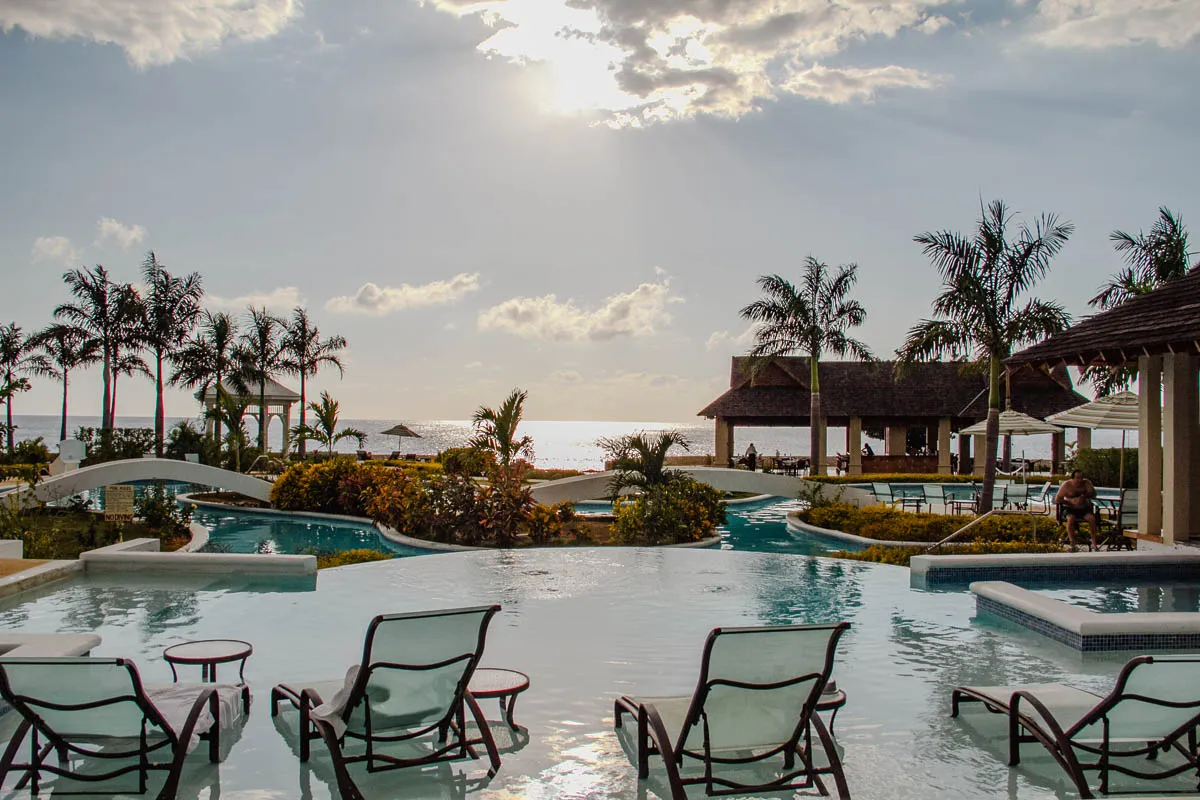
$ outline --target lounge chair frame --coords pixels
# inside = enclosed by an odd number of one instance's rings
[[[1109,776],[1114,772],[1145,780],[1167,779],[1191,770],[1196,772],[1200,790],[1200,753],[1197,749],[1197,728],[1200,724],[1200,691],[1195,702],[1181,703],[1125,691],[1132,672],[1141,665],[1155,663],[1155,656],[1139,656],[1129,661],[1123,668],[1112,691],[1106,696],[1097,696],[1097,704],[1072,725],[1064,728],[1035,693],[1024,690],[1014,692],[1009,702],[967,687],[959,687],[952,691],[952,717],[957,717],[963,702],[981,702],[990,712],[1008,715],[1009,767],[1020,764],[1020,744],[1037,742],[1043,745],[1071,779],[1082,798],[1095,798],[1087,780],[1086,772],[1099,772],[1098,792],[1110,795]],[[1192,708],[1196,711],[1188,720],[1165,735],[1140,747],[1113,750],[1108,715],[1121,702],[1131,700],[1168,708]],[[1173,749],[1185,759],[1183,764],[1154,772],[1135,769],[1113,759],[1138,758],[1153,763],[1159,754]],[[1075,740],[1074,736],[1097,722],[1101,722],[1103,735],[1098,744]],[[1171,657],[1173,661],[1188,660],[1200,664],[1200,656],[1190,658]]]
[[[478,757],[475,746],[483,744],[489,757],[489,777],[494,776],[501,764],[498,748],[481,708],[467,687],[484,649],[487,630],[493,616],[502,608],[498,605],[377,616],[371,621],[366,635],[361,665],[342,714],[345,720],[362,704],[364,711],[363,731],[347,730],[340,738],[331,725],[311,716],[311,712],[326,702],[317,690],[281,684],[271,690],[271,715],[277,715],[279,702],[285,699],[299,710],[300,761],[308,762],[311,751],[311,739],[322,738],[330,751],[340,794],[344,799],[355,800],[363,798],[348,771],[349,764],[365,762],[368,773]],[[379,670],[427,671],[457,664],[466,664],[452,701],[443,717],[427,726],[386,733],[375,730],[366,691],[372,673]],[[372,660],[372,649],[377,630],[384,623],[394,620],[485,612],[474,651],[435,663],[413,664]],[[434,733],[437,744],[432,751],[417,758],[403,758],[375,751],[377,745],[414,740]],[[347,738],[362,741],[367,749],[364,754],[348,756],[344,751]],[[467,737],[466,718],[468,709],[481,733],[476,739]]]
[[[23,772],[15,787],[18,791],[28,784],[32,795],[39,795],[43,772],[81,782],[98,782],[112,779],[136,771],[138,775],[138,794],[146,794],[150,771],[167,771],[166,781],[157,797],[161,800],[174,800],[190,741],[206,705],[212,717],[212,726],[198,737],[208,742],[209,759],[214,763],[220,762],[220,731],[219,698],[216,686],[202,686],[189,712],[182,730],[176,734],[146,694],[134,663],[126,659],[92,659],[88,662],[106,663],[127,669],[131,680],[132,693],[98,701],[73,705],[19,694],[14,690],[0,660],[0,694],[22,718],[0,760],[0,787],[11,771]],[[141,734],[134,749],[110,749],[120,738],[96,736],[64,736],[52,729],[37,711],[39,707],[59,711],[83,711],[122,703],[135,703],[143,715]],[[110,771],[81,773],[70,769],[71,755],[89,759],[137,760]],[[18,659],[24,665],[61,665],[66,659]],[[15,760],[21,745],[27,737],[30,744],[29,762],[20,763]],[[113,795],[110,791],[68,792],[72,794]],[[170,755],[167,763],[152,761],[150,757],[161,754]],[[152,730],[162,736],[161,741],[150,742]],[[52,752],[57,756],[57,765],[46,762]],[[105,749],[88,749],[87,744],[104,745]]]
[[[823,796],[829,793],[820,775],[832,775],[841,799],[849,800],[850,794],[833,737],[815,710],[832,670],[838,641],[850,623],[828,625],[770,626],[772,630],[789,631],[823,628],[832,629],[822,671],[768,684],[755,684],[709,677],[710,657],[715,644],[721,635],[761,631],[765,628],[716,628],[709,633],[703,652],[700,677],[681,730],[675,733],[679,740],[673,741],[658,710],[650,703],[642,703],[629,696],[618,697],[614,706],[614,726],[621,729],[626,713],[637,720],[637,763],[639,780],[649,778],[649,756],[659,754],[663,759],[673,800],[687,800],[686,786],[702,784],[710,797],[761,791],[775,791],[817,788]],[[816,684],[790,737],[784,742],[763,752],[742,757],[719,757],[712,753],[708,720],[704,707],[708,693],[714,685],[762,691],[782,688],[815,679]],[[781,756],[784,771],[775,781],[754,785],[741,784],[714,774],[714,765],[749,764]],[[684,778],[680,773],[685,757],[700,760],[704,766],[703,777]],[[827,767],[817,768],[812,759],[812,733],[814,729],[829,762]],[[703,751],[690,750],[685,747],[690,729],[696,725],[703,725]],[[797,756],[802,766],[796,768]]]

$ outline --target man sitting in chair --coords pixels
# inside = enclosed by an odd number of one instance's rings
[[[1080,520],[1084,520],[1090,524],[1091,538],[1090,550],[1098,549],[1097,538],[1099,525],[1092,499],[1096,497],[1096,491],[1091,481],[1083,477],[1081,470],[1074,470],[1070,479],[1063,482],[1056,495],[1055,500],[1065,518],[1065,523],[1071,549],[1075,550],[1075,534]]]

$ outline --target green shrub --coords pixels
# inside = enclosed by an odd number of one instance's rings
[[[981,476],[966,475],[921,474],[899,473],[884,473],[882,474],[847,475],[807,476],[807,480],[819,483],[838,484],[856,484],[876,482],[891,483],[966,483],[977,482],[981,480]]]
[[[857,508],[848,504],[835,504],[802,510],[798,515],[802,521],[815,526],[840,531],[881,541],[938,542],[967,524],[974,518],[966,515],[946,515],[923,513],[911,513],[879,505]],[[1065,539],[1065,528],[1051,518],[1019,515],[996,515],[983,521],[962,536],[962,542],[1000,541],[1007,542],[1051,541],[1059,542]]]
[[[344,551],[317,553],[317,561],[318,569],[324,569],[392,559],[394,554],[372,549],[356,549]]]
[[[1067,460],[1066,466],[1068,474],[1077,469],[1097,486],[1117,487],[1120,479],[1121,452],[1120,448],[1104,448],[1102,449],[1083,449]],[[1124,486],[1136,485],[1138,472],[1138,449],[1134,447],[1124,449]]]
[[[443,465],[437,462],[430,462],[399,460],[393,460],[389,459],[381,462],[383,466],[401,469],[413,472],[432,474],[441,474],[444,470]],[[380,462],[371,462],[378,465]]]
[[[383,475],[394,471],[375,464],[358,462],[351,456],[343,456],[317,463],[307,462],[293,464],[285,470],[272,487],[271,500],[273,506],[282,510],[305,511],[360,516],[366,516],[367,493],[375,487]]]
[[[909,566],[911,557],[918,555],[974,555],[1032,553],[1053,553],[1062,551],[1062,544],[1050,542],[1011,541],[1007,542],[989,541],[981,541],[961,545],[952,543],[930,552],[924,547],[899,547],[880,545],[873,545],[861,551],[840,551],[824,554],[830,557],[903,566]]]
[[[483,476],[487,471],[495,466],[495,456],[489,451],[467,447],[460,448],[450,448],[438,454],[438,461],[446,473],[451,474],[469,476]]]
[[[0,464],[40,466],[51,462],[52,458],[42,436],[35,439],[28,439],[15,442],[13,453],[10,457],[7,453],[0,453]]]
[[[532,469],[527,472],[525,478],[533,480],[545,480],[550,481],[579,476],[585,474],[584,472],[572,469]]]
[[[74,437],[83,442],[87,450],[87,456],[81,464],[85,466],[117,460],[141,458],[154,447],[155,439],[154,430],[147,428],[124,428],[100,429],[88,427],[80,427]]]
[[[569,534],[577,534],[579,519],[571,502],[562,502],[549,506],[538,504],[531,509],[527,523],[527,530],[532,542],[541,545],[564,541]]]
[[[689,477],[679,477],[666,483],[652,486],[635,496],[618,498],[613,505],[614,520],[613,527],[614,539],[621,543],[653,545],[692,542],[698,541],[714,534],[718,526],[725,523],[725,504],[719,491]]]
[[[169,494],[161,482],[157,482],[140,493],[135,502],[135,515],[153,532],[160,538],[190,538],[191,510],[180,506],[173,495]]]
[[[168,458],[182,460],[189,454],[197,454],[201,464],[220,467],[221,459],[220,446],[215,437],[207,435],[193,426],[190,422],[185,420],[178,423],[168,431],[163,454]]]
[[[0,481],[13,480],[17,480],[31,486],[36,483],[39,478],[42,468],[45,466],[41,464],[18,464],[16,465],[0,465]]]

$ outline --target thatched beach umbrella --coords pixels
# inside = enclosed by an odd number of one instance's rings
[[[399,449],[402,438],[423,438],[406,425],[398,424],[380,433],[381,435],[398,436],[397,448]]]

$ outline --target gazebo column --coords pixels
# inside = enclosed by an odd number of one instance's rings
[[[887,426],[885,433],[885,455],[902,456],[906,454],[906,448],[907,428],[904,426]]]
[[[1089,449],[1092,449],[1092,430],[1088,428],[1076,428],[1076,452]]]
[[[964,475],[971,474],[972,470],[971,466],[972,454],[971,442],[973,437],[969,435],[965,435],[960,433],[958,437],[958,473]]]
[[[205,435],[209,437],[215,436],[215,419],[211,412],[215,407],[215,402],[206,399],[202,402],[202,406],[205,412]]]
[[[987,455],[987,439],[986,434],[973,435],[974,442],[973,446],[974,452],[973,474],[983,475]]]
[[[849,459],[848,474],[853,475],[863,475],[862,456],[862,421],[860,417],[850,417],[847,431],[847,446]]]
[[[1163,464],[1161,391],[1162,387],[1162,358],[1142,356],[1138,363],[1139,403],[1138,482],[1139,493],[1138,514],[1138,531],[1144,534],[1161,535],[1163,516]]]
[[[283,423],[282,446],[282,456],[286,457],[289,452],[291,423],[291,413],[292,403],[285,403],[283,407],[283,412],[281,418]]]
[[[811,466],[810,475],[822,475],[826,474],[827,455],[827,427],[824,423],[824,420],[820,420],[818,424],[818,460],[817,464]]]
[[[950,440],[951,430],[951,420],[947,418],[940,418],[937,425],[937,443],[938,473],[944,475],[951,475],[951,444]]]
[[[729,466],[732,457],[734,441],[734,430],[735,426],[721,417],[717,417],[715,425],[715,466],[725,467]]]
[[[1066,452],[1065,449],[1065,434],[1062,432],[1051,434],[1051,459],[1052,463],[1051,468],[1052,473],[1061,465],[1065,463]]]
[[[1164,545],[1187,541],[1193,532],[1197,532],[1196,515],[1193,511],[1194,455],[1195,441],[1200,425],[1200,405],[1198,401],[1196,363],[1189,355],[1175,354],[1164,357],[1164,394],[1163,437],[1164,441],[1163,510],[1162,538]]]

